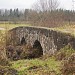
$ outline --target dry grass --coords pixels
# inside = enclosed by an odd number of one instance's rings
[[[70,34],[74,36],[75,36],[75,25],[67,25],[60,27],[52,28],[53,30],[65,33]]]
[[[30,26],[30,24],[0,24],[0,28],[8,29],[8,30],[16,27],[23,26]]]
[[[0,24],[0,28],[3,28],[9,30],[16,27],[25,26],[34,27],[47,29],[49,30],[50,29],[56,31],[63,32],[64,33],[68,33],[72,35],[75,35],[75,25],[65,25],[61,27],[50,28],[46,27],[33,26],[30,25],[32,24]]]

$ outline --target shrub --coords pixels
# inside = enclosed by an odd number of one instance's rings
[[[56,55],[56,60],[60,60],[64,59],[66,55],[65,52],[58,52]]]
[[[30,45],[27,45],[23,46],[23,52],[21,53],[21,57],[22,59],[27,58],[33,58],[34,57],[33,52],[32,46]]]
[[[58,51],[55,55],[57,61],[58,60],[62,60],[68,58],[71,54],[75,52],[74,48],[73,50],[72,47],[69,45],[66,46]]]
[[[0,65],[4,66],[9,65],[8,60],[6,54],[6,49],[4,47],[0,47]]]
[[[3,66],[0,66],[0,75],[18,75],[17,73],[17,69],[16,71],[15,69]]]
[[[9,59],[14,60],[23,59],[30,58],[34,58],[39,57],[44,54],[43,53],[39,48],[34,48],[29,44],[25,44],[27,45],[17,46],[10,45],[6,47],[6,54]]]
[[[22,46],[15,46],[9,45],[8,47],[7,45],[6,51],[7,57],[12,60],[16,60],[20,59],[20,54],[21,54],[23,50]]]
[[[28,44],[23,47],[23,52],[21,54],[21,58],[35,58],[40,57],[42,53],[38,50],[40,49],[34,48],[32,46]]]
[[[63,75],[74,75],[75,73],[75,53],[73,54],[69,57],[68,58],[67,60],[64,60],[62,70]]]
[[[9,61],[5,59],[0,59],[0,65],[5,66],[9,65]]]

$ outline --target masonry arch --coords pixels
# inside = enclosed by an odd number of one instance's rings
[[[38,51],[36,52],[39,56],[43,55],[43,49],[41,45],[40,41],[36,40],[35,41],[33,45],[33,49],[36,49]]]
[[[21,41],[21,45],[25,45],[26,43],[26,41],[24,37],[22,37]]]

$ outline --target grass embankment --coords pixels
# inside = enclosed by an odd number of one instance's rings
[[[44,75],[42,74],[47,75],[48,75],[52,72],[53,72],[57,75],[58,74],[60,74],[60,66],[61,62],[57,61],[53,58],[49,58],[51,57],[48,58],[44,60],[37,58],[39,59],[33,59],[27,60],[29,59],[24,60],[20,60],[11,62],[12,66],[12,68],[16,68],[14,69],[18,70],[18,74],[21,75]]]
[[[75,50],[71,48],[71,47],[67,45],[68,46],[66,46],[60,50],[53,56],[51,57],[47,56],[39,57],[41,58],[31,59],[21,60],[9,62],[13,65],[11,67],[17,70],[18,71],[18,75],[62,75],[61,72],[62,67],[63,65],[63,61],[69,57],[74,53],[75,53]],[[62,59],[59,59],[60,58]]]

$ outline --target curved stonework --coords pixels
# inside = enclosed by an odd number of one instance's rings
[[[71,43],[73,47],[75,44],[75,39],[69,35],[67,34],[62,33],[48,29],[43,28],[31,27],[18,27],[16,28],[15,28],[9,31],[8,42],[8,44],[11,44],[16,46],[17,45],[21,45],[21,41],[23,37],[25,38],[25,42],[28,44],[31,44],[33,46],[34,43],[37,39],[39,41],[41,45],[43,50],[43,54],[45,55],[46,54],[55,54],[53,53],[66,45],[70,43],[70,45]]]

